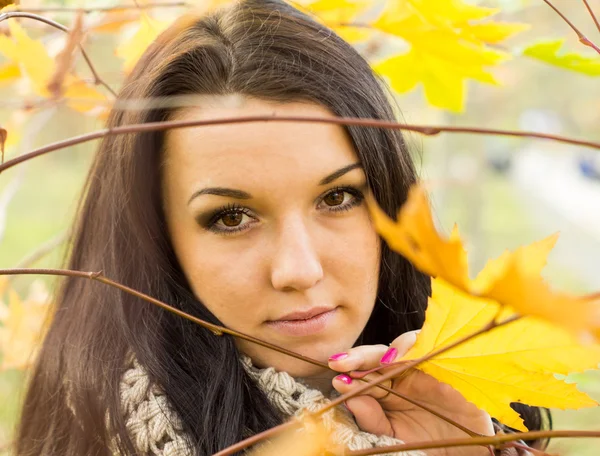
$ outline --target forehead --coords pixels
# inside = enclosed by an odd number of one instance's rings
[[[214,184],[219,180],[235,182],[252,178],[258,179],[283,180],[306,178],[312,180],[318,180],[326,174],[358,160],[351,142],[344,128],[338,125],[302,122],[253,122],[171,130],[166,134],[165,149],[165,162],[168,173],[177,175],[177,180],[192,181],[195,185]],[[189,120],[204,120],[248,116],[290,116],[331,117],[332,113],[320,105],[297,102],[283,104],[237,96],[207,97],[201,108],[191,108],[180,111],[174,118]]]

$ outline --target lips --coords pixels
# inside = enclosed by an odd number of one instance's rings
[[[289,337],[302,337],[322,333],[332,326],[336,318],[337,312],[337,307],[333,308],[325,307],[315,307],[304,311],[298,311],[287,314],[277,320],[271,320],[266,322],[267,325],[279,333]]]
[[[311,318],[315,317],[319,315],[333,310],[333,308],[321,307],[315,307],[304,311],[300,311],[294,312],[287,314],[280,318],[276,320],[270,320],[274,322],[279,321],[288,321],[307,320]]]

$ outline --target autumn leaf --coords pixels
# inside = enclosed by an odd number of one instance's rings
[[[582,345],[572,334],[535,317],[522,317],[514,322],[495,328],[451,349],[420,365],[419,369],[458,390],[465,398],[503,423],[523,431],[527,430],[518,414],[510,406],[510,402],[519,402],[533,406],[566,409],[577,409],[599,405],[584,393],[577,390],[576,386],[557,379],[554,374],[562,375],[597,368],[600,361],[600,345]],[[502,308],[496,301],[470,296],[440,279],[433,279],[432,284],[432,294],[426,313],[426,320],[413,348],[404,356],[404,360],[417,359],[429,353],[458,341],[484,327],[500,313],[499,320],[503,320],[514,314],[509,308]]]
[[[472,24],[471,21],[484,19],[494,14],[499,10],[470,5],[458,0],[393,0],[388,2],[383,12],[371,25],[376,29],[407,42],[410,46],[410,52],[392,55],[374,64],[374,70],[389,80],[391,86],[400,94],[409,91],[422,83],[429,104],[457,112],[463,111],[466,95],[466,81],[471,79],[490,84],[498,84],[488,69],[510,58],[510,54],[487,46],[497,43],[528,27],[528,25],[490,22]]]
[[[456,228],[449,240],[443,239],[438,233],[434,224],[425,191],[421,186],[413,186],[409,191],[408,199],[404,204],[398,214],[398,223],[391,220],[370,197],[367,197],[368,205],[372,219],[376,228],[388,244],[391,249],[403,255],[420,270],[431,276],[439,276],[462,289],[468,289],[469,283],[467,255]]]
[[[0,351],[2,355],[2,362],[0,370],[13,369],[25,369],[29,366],[37,351],[46,329],[49,306],[49,295],[42,281],[35,281],[31,286],[27,299],[23,302],[14,289],[8,288],[9,303],[6,305],[0,302],[0,344]]]
[[[140,18],[137,29],[133,35],[119,46],[116,51],[116,55],[124,60],[123,67],[125,72],[129,73],[150,44],[158,37],[158,35],[170,25],[172,21],[160,21],[152,18],[146,14],[142,14]]]
[[[572,52],[567,52],[561,51],[565,39],[540,42],[529,46],[523,50],[522,54],[555,66],[591,76],[600,76],[600,58],[597,54],[583,55]]]
[[[389,218],[370,197],[366,198],[374,225],[391,249],[403,255],[420,270],[433,277],[440,278],[465,293],[491,299],[524,315],[534,315],[576,332],[583,338],[593,337],[600,341],[600,298],[596,296],[574,296],[552,290],[542,277],[541,272],[558,236],[552,236],[546,239],[504,254],[488,263],[474,279],[470,279],[465,249],[456,228],[448,239],[439,234],[434,224],[424,188],[416,185],[410,189],[407,200],[398,213],[396,222]]]
[[[40,96],[47,98],[52,96],[47,86],[56,69],[57,64],[47,51],[42,43],[29,37],[23,28],[16,21],[9,21],[10,37],[0,35],[0,53],[10,60],[10,64],[18,66],[21,76],[25,76],[31,83],[34,93]],[[106,97],[94,87],[71,73],[67,73],[64,77],[63,84],[63,96],[66,100],[67,105],[78,111],[98,114],[100,110],[96,108],[98,103],[106,101]]]
[[[17,80],[21,77],[21,72],[18,64],[11,62],[0,65],[0,86],[2,86],[10,84]]]
[[[302,0],[297,3],[302,6],[311,13],[317,16],[325,23],[333,26],[351,23],[359,16],[373,5],[370,0]]]
[[[333,440],[331,430],[326,427],[324,420],[312,417],[307,414],[300,418],[301,428],[285,432],[271,441],[261,444],[258,449],[250,453],[250,456],[279,456],[283,454],[287,456],[326,456],[336,454],[341,454]]]

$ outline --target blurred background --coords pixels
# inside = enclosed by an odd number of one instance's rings
[[[407,137],[420,173],[430,186],[435,211],[440,227],[448,232],[456,222],[467,242],[473,271],[479,270],[490,257],[558,232],[561,236],[543,274],[555,287],[577,293],[600,291],[600,152],[543,140],[458,134],[429,137],[410,133]],[[518,57],[495,68],[493,72],[502,85],[495,86],[469,82],[466,106],[463,113],[454,113],[429,106],[420,88],[396,98],[404,120],[409,123],[530,130],[600,141],[600,79],[554,67],[526,57]],[[3,173],[0,178],[0,269],[25,265],[39,267],[60,267],[64,249],[61,243],[72,220],[96,143],[92,142],[43,156]],[[48,143],[102,128],[102,120],[74,112],[63,106],[26,113],[20,111],[24,101],[14,87],[0,87],[0,125],[19,125],[19,142],[7,151],[7,159]],[[491,0],[472,3],[503,8],[497,19],[532,24],[530,29],[503,43],[508,49],[524,46],[538,39],[566,38],[567,48],[586,53],[566,24],[541,0]],[[10,440],[27,371],[6,368],[0,375],[0,447]],[[117,43],[114,34],[89,35],[85,46],[107,82],[116,88],[122,79],[122,61],[113,54]],[[600,408],[575,411],[552,411],[556,429],[600,429]],[[600,35],[581,1],[574,0],[554,0],[555,4],[591,39],[600,42]],[[590,456],[600,454],[600,440],[556,439],[549,450],[557,454]],[[600,401],[600,375],[597,370],[570,376],[581,388]],[[15,277],[10,283],[22,297],[28,296],[35,281],[42,282],[51,293],[55,283],[51,278]],[[107,6],[115,3],[107,1],[55,1],[23,2],[30,6]],[[31,35],[49,33],[41,23],[26,23]],[[56,20],[70,23],[73,16],[63,13],[51,15]],[[600,0],[590,0],[589,4],[600,13]]]

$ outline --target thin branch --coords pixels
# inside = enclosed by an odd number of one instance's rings
[[[162,2],[148,3],[137,5],[118,5],[106,7],[73,8],[65,7],[50,7],[28,8],[17,7],[16,11],[22,12],[37,13],[51,12],[62,13],[77,13],[79,10],[86,14],[97,12],[109,12],[130,10],[139,9],[143,10],[157,8],[184,7],[189,7],[193,6],[192,3],[181,1],[175,2]]]
[[[600,149],[600,143],[535,132],[517,131],[468,127],[438,126],[429,126],[406,124],[383,120],[351,118],[325,117],[264,116],[250,116],[205,120],[180,120],[128,125],[104,129],[59,141],[42,147],[0,164],[0,173],[18,164],[44,154],[111,135],[143,132],[182,128],[257,122],[300,122],[372,127],[402,130],[416,132],[429,136],[433,136],[443,132],[454,133],[466,133],[547,139],[568,144]]]
[[[26,268],[24,269],[14,268],[8,269],[0,269],[0,275],[49,275],[64,276],[91,279],[119,289],[125,292],[158,306],[170,312],[193,322],[209,330],[218,336],[225,334],[231,335],[296,358],[311,364],[316,364],[322,367],[322,363],[307,357],[270,343],[222,326],[216,325],[186,313],[150,296],[119,283],[111,280],[103,276],[101,272],[88,272],[59,269],[42,269]]]
[[[414,450],[421,450],[441,448],[477,446],[484,446],[493,445],[498,448],[503,448],[503,443],[518,440],[532,440],[544,438],[562,438],[566,437],[573,438],[585,438],[600,437],[600,431],[557,430],[552,431],[537,431],[508,434],[497,434],[494,436],[463,438],[459,439],[448,439],[433,441],[415,442],[369,449],[350,451],[346,452],[344,456],[365,456],[369,455],[393,453]]]
[[[435,350],[420,358],[406,362],[399,366],[397,362],[389,366],[392,367],[390,371],[373,380],[369,381],[349,392],[344,394],[333,400],[328,404],[310,415],[317,417],[349,399],[356,396],[373,387],[377,383],[381,383],[396,377],[408,370],[414,368],[430,359],[495,328],[509,324],[519,319],[520,315],[514,315],[501,322],[492,321],[478,330],[458,340],[453,343]],[[280,426],[278,426],[262,433],[262,439],[258,440],[253,437],[243,440],[215,454],[214,456],[229,456],[251,445],[255,444],[259,441],[270,437],[282,430]],[[469,439],[480,439],[484,437],[470,437],[465,441],[470,441]],[[495,443],[495,441],[490,441],[485,443],[487,445]],[[378,451],[381,453],[386,453],[386,451]]]
[[[592,48],[600,54],[600,48],[587,38],[560,10],[554,6],[550,0],[542,0],[547,4],[566,22],[577,35],[580,42],[585,45]]]
[[[70,32],[68,28],[57,22],[39,15],[31,13],[15,11],[16,12],[8,12],[0,14],[0,22],[12,18],[27,18],[42,22],[66,33]],[[82,55],[93,75],[95,84],[97,85],[101,85],[107,89],[114,97],[117,97],[117,93],[99,76],[87,53],[81,44],[79,45]]]
[[[167,304],[135,290],[106,278],[99,273],[56,269],[33,269],[13,268],[11,269],[0,269],[0,275],[26,275],[37,274],[67,276],[85,278],[96,280],[107,285],[112,286],[151,303],[200,325],[210,330],[216,335],[229,334],[271,349],[298,359],[329,370],[329,365],[267,342],[222,326],[212,324],[206,321],[190,315]],[[477,436],[481,435],[471,430],[427,407],[377,382],[375,385],[394,395],[428,411],[471,436]],[[47,248],[53,248],[58,242],[62,242],[68,236],[67,231],[49,242]],[[20,264],[36,261],[36,257],[29,257]],[[37,250],[36,255],[41,254]]]
[[[587,0],[583,0],[584,3],[588,11],[598,30],[599,32],[600,30],[600,23],[594,12],[589,4]]]

